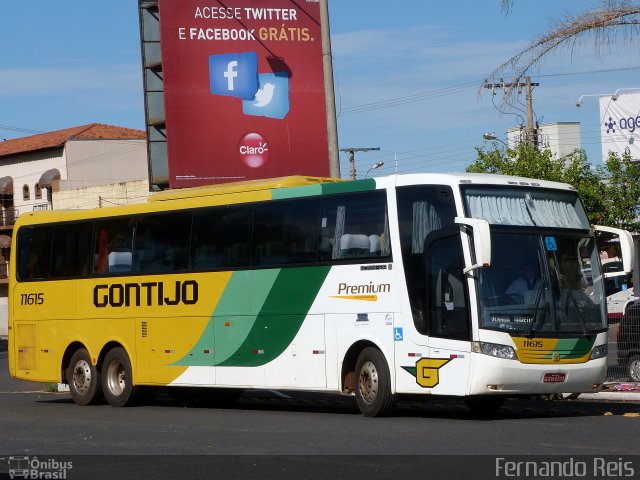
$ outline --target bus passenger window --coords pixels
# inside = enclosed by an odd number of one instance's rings
[[[192,213],[173,213],[171,214],[158,214],[145,216],[138,219],[136,226],[134,261],[136,272],[153,273],[169,272],[185,270],[189,267],[189,248]]]
[[[50,275],[51,255],[51,250],[53,234],[53,226],[36,226],[34,227],[24,227],[19,230],[17,242],[17,275],[19,280],[48,279]]]
[[[325,197],[321,219],[321,229],[319,245],[319,257],[321,261],[348,259],[373,259],[381,257],[389,257],[391,253],[386,206],[386,196],[384,191],[363,192]]]
[[[192,268],[196,270],[202,270],[239,267],[248,267],[250,263],[249,244],[251,237],[251,227],[253,215],[253,207],[244,205],[224,207],[217,207],[198,210],[194,213],[193,221],[191,247]]]
[[[131,218],[120,218],[95,222],[94,234],[93,272],[100,274],[129,272],[132,268],[132,251],[133,229],[134,220]]]
[[[90,222],[79,222],[75,223],[56,224],[54,232],[52,254],[53,259],[52,263],[51,278],[57,278],[87,276],[89,273],[89,268],[91,260],[91,240],[93,232],[93,224]]]
[[[320,200],[312,198],[265,203],[256,207],[254,222],[252,265],[271,265],[311,263],[316,261],[316,245],[318,221],[320,213]]]

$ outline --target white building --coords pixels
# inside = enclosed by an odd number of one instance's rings
[[[90,208],[99,206],[104,199],[104,207],[111,204],[132,203],[135,198],[143,202],[148,192],[148,170],[145,132],[138,130],[109,125],[95,123],[87,125],[0,142],[0,336],[7,335],[7,261],[9,257],[9,247],[15,220],[20,214],[36,210],[58,208],[54,201],[59,194],[61,208]]]
[[[576,149],[581,148],[581,134],[579,122],[554,122],[552,123],[540,124],[538,130],[538,144],[540,148],[548,148],[553,154],[556,159],[570,154]],[[524,129],[513,128],[508,130],[508,144],[511,148],[515,148],[525,140]]]

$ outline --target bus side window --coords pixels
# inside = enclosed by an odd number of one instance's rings
[[[93,223],[89,222],[79,222],[75,223],[59,224],[55,226],[53,241],[52,255],[53,257],[51,275],[52,278],[58,278],[84,276],[89,275],[89,267],[91,260],[91,240],[93,232]]]
[[[33,227],[24,227],[19,230],[17,242],[17,246],[18,250],[17,255],[18,262],[17,269],[18,279],[22,281],[26,280],[45,279],[49,278],[50,274],[52,241],[53,237],[53,226],[35,226]]]
[[[252,265],[302,264],[316,262],[316,246],[314,241],[317,237],[318,220],[320,213],[320,200],[315,198],[290,200],[269,203],[257,206],[255,210],[253,237],[253,248]]]
[[[150,215],[139,218],[136,224],[135,247],[134,257],[135,271],[149,273],[171,272],[184,270],[189,267],[189,248],[192,213],[179,212],[179,213]],[[123,258],[126,266],[126,257]]]
[[[194,214],[193,221],[191,247],[192,268],[198,270],[238,267],[250,267],[250,249],[251,229],[253,214],[253,207],[245,205],[216,207],[198,210]]]
[[[336,260],[388,258],[391,254],[386,205],[386,196],[384,191],[373,191],[337,195],[325,197],[323,204],[319,243],[319,260],[324,261]]]
[[[132,254],[133,226],[136,221],[132,218],[118,218],[114,219],[97,221],[95,224],[93,247],[93,272],[98,274],[111,273],[120,273],[132,271]]]

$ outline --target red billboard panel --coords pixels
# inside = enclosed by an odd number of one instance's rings
[[[160,0],[159,6],[170,187],[177,188],[240,180],[275,177],[296,174],[328,176],[329,172],[319,4],[317,0],[231,0],[227,1],[195,0]]]

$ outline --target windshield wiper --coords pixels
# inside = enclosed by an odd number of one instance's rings
[[[533,338],[535,335],[536,328],[538,324],[537,315],[539,306],[543,290],[547,287],[540,286],[537,293],[536,298],[533,309],[533,313],[531,325],[528,331],[527,336],[529,338]],[[546,315],[546,308],[543,312],[542,319],[544,319]]]
[[[581,309],[574,295],[571,290],[567,289],[566,288],[567,296],[565,307],[565,314],[568,318],[569,312],[569,300],[571,300],[575,306],[577,312],[577,316],[583,329],[585,335],[591,338],[592,334],[587,327],[581,313]]]

